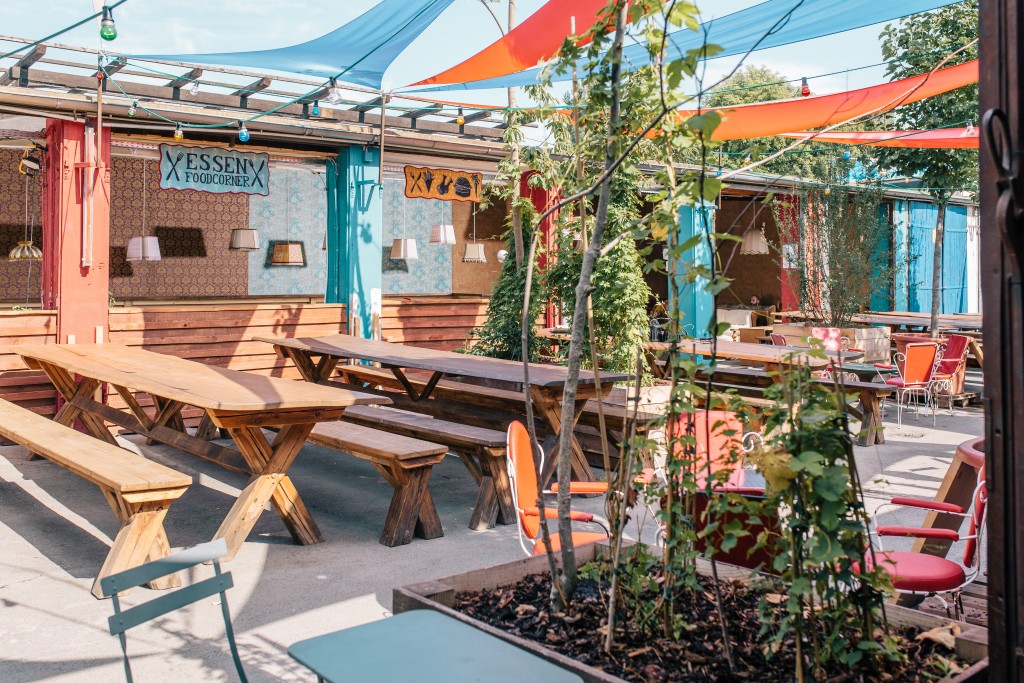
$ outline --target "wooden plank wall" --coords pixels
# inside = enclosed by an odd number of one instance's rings
[[[20,358],[13,351],[13,347],[20,344],[56,343],[56,311],[0,311],[0,397],[42,415],[51,416],[56,412],[56,391],[43,373],[27,370]]]
[[[456,350],[466,347],[472,331],[483,324],[486,319],[488,298],[480,297],[385,297],[382,303],[381,336],[386,341],[444,350]]]
[[[215,366],[298,380],[300,375],[290,363],[277,357],[270,345],[263,342],[251,341],[253,336],[287,337],[328,335],[346,331],[344,305],[283,303],[279,304],[255,304],[240,302],[228,303],[112,308],[109,315],[109,342],[185,358]],[[184,414],[187,424],[194,426],[202,411],[186,408]],[[107,397],[110,404],[119,409],[125,406],[116,393]],[[138,396],[140,404],[149,407],[148,397]]]

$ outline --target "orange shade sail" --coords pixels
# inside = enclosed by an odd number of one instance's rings
[[[434,76],[414,83],[410,86],[459,83],[503,76],[534,67],[540,62],[555,56],[566,37],[571,34],[573,20],[575,16],[575,31],[577,35],[585,34],[597,20],[600,12],[607,4],[606,0],[550,0],[528,18],[503,37],[486,48],[462,62]]]
[[[787,100],[726,107],[715,109],[723,119],[712,135],[713,139],[725,141],[778,135],[798,130],[818,128],[841,123],[865,114],[890,110],[902,105],[920,101],[978,81],[979,69],[977,59],[965,63],[918,76],[846,92]],[[697,114],[697,110],[680,110],[679,115],[683,120]]]
[[[812,139],[817,142],[864,146],[927,149],[976,149],[980,146],[978,129],[972,128],[954,128],[918,131],[877,131],[855,132],[828,132],[816,134],[810,132],[790,133],[780,135],[779,137],[798,139]]]

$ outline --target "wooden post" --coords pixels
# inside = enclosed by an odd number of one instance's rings
[[[97,164],[95,141],[95,128],[90,124],[52,119],[47,121],[42,220],[43,229],[42,304],[44,309],[57,310],[57,341],[63,344],[73,340],[79,343],[92,343],[105,338],[108,318],[109,265],[110,153],[110,130],[103,129],[97,146],[103,151]]]
[[[528,198],[538,213],[542,213],[561,199],[561,193],[556,189],[547,189],[529,186],[529,179],[537,172],[529,171],[522,174],[520,180],[520,196]],[[553,228],[558,216],[557,212],[550,216],[537,227],[541,231],[540,240],[544,248],[537,258],[538,268],[545,270],[553,260],[556,234]],[[545,327],[553,327],[557,324],[555,307],[549,300],[545,309]]]

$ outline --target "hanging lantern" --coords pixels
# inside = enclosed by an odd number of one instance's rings
[[[740,249],[740,254],[745,255],[765,255],[769,254],[769,246],[762,233],[758,228],[750,227],[744,232]]]
[[[130,238],[127,246],[126,261],[161,261],[161,256],[158,237],[154,236],[136,236]]]
[[[271,258],[271,265],[276,266],[306,266],[303,244],[300,242],[275,242]]]
[[[473,242],[466,245],[465,254],[463,258],[463,262],[472,263],[486,263],[486,258],[484,245],[479,243]]]
[[[439,223],[431,226],[431,235],[429,240],[429,244],[452,245],[456,244],[456,240],[453,225],[444,221],[444,204],[442,201],[441,206],[441,218]]]
[[[251,251],[259,249],[259,242],[257,230],[248,228],[236,228],[231,230],[229,249],[235,251]]]
[[[414,260],[418,259],[417,244],[415,239],[405,238],[397,238],[393,240],[391,250],[391,259],[398,260]]]
[[[19,241],[17,245],[9,253],[10,260],[42,260],[42,251],[34,245],[31,241]]]

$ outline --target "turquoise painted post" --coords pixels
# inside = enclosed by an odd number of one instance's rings
[[[708,328],[711,324],[713,309],[713,297],[706,288],[707,280],[698,276],[695,282],[687,282],[686,272],[693,267],[710,267],[710,249],[707,243],[707,235],[713,231],[715,205],[707,204],[702,207],[685,206],[680,209],[679,216],[677,245],[682,246],[697,235],[700,239],[683,251],[680,262],[674,270],[678,275],[669,288],[670,298],[678,296],[678,308],[680,315],[680,328],[685,335],[706,339],[712,335]]]
[[[382,278],[382,189],[379,172],[379,149],[354,146],[343,149],[336,159],[328,163],[327,183],[328,201],[328,280],[325,300],[329,303],[343,303],[347,305],[348,333],[366,338],[379,336]]]
[[[908,202],[904,200],[894,200],[893,205],[893,230],[894,304],[893,311],[909,311],[908,287],[909,269],[908,257],[909,251],[909,213]]]

